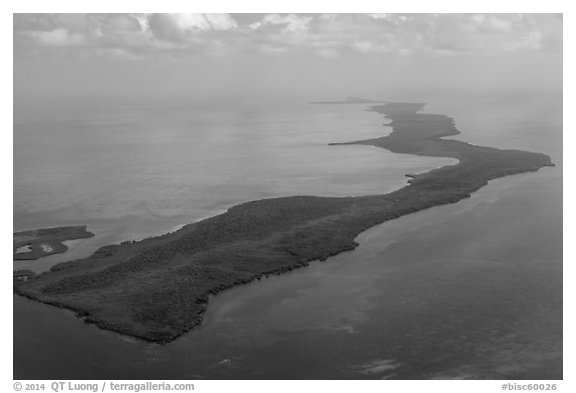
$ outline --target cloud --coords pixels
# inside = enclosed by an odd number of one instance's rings
[[[372,14],[368,14],[368,16],[374,19],[389,19],[392,17],[391,14],[385,13],[370,13]]]
[[[138,32],[142,31],[139,19],[131,15],[121,14],[113,14],[100,17],[99,20],[98,27],[102,30],[108,32]]]
[[[264,16],[264,17],[261,21],[253,23],[248,26],[253,30],[257,30],[272,27],[281,27],[282,33],[294,34],[305,33],[309,30],[313,18],[309,16],[302,16],[291,14],[283,16],[278,14],[269,14]]]
[[[261,52],[266,54],[270,54],[275,55],[286,53],[285,52],[289,50],[286,47],[282,46],[278,46],[266,44],[259,46],[260,53]]]
[[[489,55],[514,51],[562,51],[562,18],[551,14],[331,14],[313,15],[291,14],[269,14],[252,16],[249,23],[240,23],[229,14],[14,14],[15,52],[19,55],[54,50],[55,46],[89,54],[91,50],[100,56],[104,53],[133,53],[142,56],[169,52],[187,54],[225,55],[235,53],[257,53],[277,56],[301,53],[330,58],[352,54],[365,56],[420,53],[445,54],[468,53]]]
[[[339,58],[341,55],[341,53],[335,49],[331,48],[323,48],[318,51],[318,55],[321,57],[328,58],[328,59]]]
[[[385,52],[390,49],[385,45],[381,43],[378,44],[374,42],[366,40],[357,41],[352,44],[352,48],[358,52],[366,54],[370,53],[381,52]]]
[[[84,43],[86,39],[82,35],[75,33],[71,33],[63,28],[57,28],[50,31],[33,31],[26,33],[31,37],[39,43],[39,44],[49,46],[65,46],[80,45]]]
[[[214,13],[210,14],[205,14],[205,16],[211,25],[214,30],[228,30],[233,29],[238,27],[238,24],[232,16],[228,14],[223,14]]]
[[[179,14],[153,14],[148,19],[148,27],[150,32],[157,38],[162,40],[184,42],[188,40],[194,40],[194,35],[203,32],[214,32],[230,30],[238,27],[236,22],[229,14],[204,14],[183,13]]]

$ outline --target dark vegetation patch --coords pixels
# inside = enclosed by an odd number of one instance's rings
[[[17,232],[13,233],[13,260],[33,260],[50,255],[64,252],[68,249],[62,242],[68,240],[87,238],[95,235],[87,230],[85,226],[67,226],[60,227],[40,229]]]
[[[424,104],[391,103],[371,108],[390,119],[393,131],[389,136],[351,143],[378,146],[394,152],[457,158],[460,163],[412,176],[408,186],[389,194],[358,197],[334,198],[298,196],[252,201],[232,207],[225,213],[186,226],[175,232],[141,241],[103,247],[88,258],[56,265],[48,272],[35,276],[29,272],[16,272],[14,282],[16,292],[33,299],[77,311],[86,321],[102,328],[160,343],[169,342],[200,323],[210,294],[272,274],[278,274],[305,266],[313,260],[321,260],[356,247],[355,237],[364,230],[388,220],[438,205],[458,202],[486,184],[489,180],[513,174],[531,171],[553,165],[548,156],[536,153],[474,146],[460,141],[440,139],[460,133],[448,116],[418,113]]]

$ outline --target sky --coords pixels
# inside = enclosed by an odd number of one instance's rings
[[[562,16],[557,14],[13,14],[14,98],[105,97],[143,97],[192,96],[206,98],[282,95],[313,95],[320,99],[349,95],[388,96],[405,92],[474,90],[525,91],[562,89]]]

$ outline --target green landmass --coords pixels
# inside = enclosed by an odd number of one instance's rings
[[[32,230],[17,232],[13,233],[13,260],[33,260],[54,254],[66,252],[67,248],[62,242],[68,240],[87,238],[95,235],[87,230],[85,226],[67,226],[63,227],[58,227]]]
[[[393,152],[428,156],[457,158],[459,163],[412,176],[406,187],[384,195],[333,198],[308,196],[297,196],[259,200],[236,205],[224,213],[186,226],[175,232],[139,241],[103,247],[88,258],[56,265],[48,272],[35,276],[29,272],[22,273],[26,280],[15,280],[15,291],[24,296],[49,304],[74,310],[88,322],[101,328],[159,343],[169,342],[200,324],[210,296],[230,287],[269,275],[285,272],[354,248],[358,245],[354,240],[362,231],[388,220],[435,206],[458,202],[485,185],[489,180],[553,165],[549,157],[543,154],[470,145],[464,142],[442,138],[459,134],[452,118],[443,115],[418,113],[425,105],[413,103],[388,103],[370,108],[390,119],[393,132],[388,136],[351,143],[377,146]]]

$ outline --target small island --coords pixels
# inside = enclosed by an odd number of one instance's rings
[[[138,241],[103,247],[87,258],[55,265],[49,272],[35,275],[31,272],[15,272],[15,292],[34,300],[73,310],[87,322],[102,328],[157,343],[167,343],[200,324],[210,296],[228,288],[272,274],[277,274],[306,266],[314,260],[321,260],[358,246],[354,239],[366,229],[392,219],[435,206],[459,202],[492,180],[514,174],[538,170],[543,167],[553,165],[549,157],[540,153],[476,146],[460,141],[443,138],[459,134],[453,119],[444,115],[421,113],[424,103],[384,103],[369,108],[391,120],[392,133],[388,136],[350,143],[377,146],[397,153],[456,158],[458,163],[409,177],[408,186],[387,194],[352,197],[295,196],[252,201],[231,207],[227,212],[183,227],[175,232]]]
[[[88,231],[86,226],[66,226],[59,227],[39,229],[17,232],[13,233],[13,260],[35,260],[49,255],[66,252],[67,248],[63,241],[92,237],[94,234]]]

